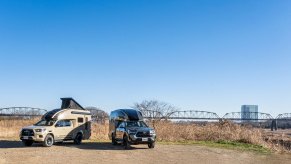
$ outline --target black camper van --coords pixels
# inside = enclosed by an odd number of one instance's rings
[[[111,112],[110,116],[109,131],[109,137],[112,141],[113,146],[114,145],[118,144],[123,144],[126,149],[131,147],[130,146],[130,145],[137,144],[147,144],[149,148],[154,148],[155,144],[156,136],[155,130],[151,128],[149,128],[147,124],[143,121],[143,118],[141,112],[137,110],[131,109],[119,109]]]

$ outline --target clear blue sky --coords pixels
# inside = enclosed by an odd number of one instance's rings
[[[259,104],[259,110],[275,115],[291,111],[291,0],[228,0],[222,1],[212,0],[189,1],[183,0],[158,0],[75,1],[45,0],[25,1],[21,0],[17,1],[1,0],[0,8],[0,107],[19,106],[29,106],[50,109],[60,107],[60,97],[73,97],[84,106],[96,106],[108,111],[116,108],[129,107],[135,102],[139,102],[145,99],[155,99],[170,103],[185,111],[190,109],[214,111],[221,115],[227,112],[240,111],[241,104]]]

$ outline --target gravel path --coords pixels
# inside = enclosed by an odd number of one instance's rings
[[[122,164],[127,163],[155,163],[159,164],[166,163],[183,163],[187,164],[192,163],[212,163],[231,164],[262,163],[275,163],[277,164],[282,163],[286,164],[291,162],[291,155],[274,154],[268,155],[264,155],[251,152],[243,152],[239,151],[192,145],[161,145],[157,144],[155,149],[148,149],[146,145],[134,145],[132,149],[128,150],[123,150],[122,146],[114,146],[109,143],[88,142],[81,145],[75,145],[71,143],[65,143],[53,146],[49,148],[42,147],[41,145],[34,145],[31,147],[24,147],[20,141],[0,140],[0,163],[76,163],[118,163]]]

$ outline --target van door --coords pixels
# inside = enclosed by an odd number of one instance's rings
[[[83,139],[89,139],[91,135],[91,120],[90,122],[88,117],[86,117],[85,122],[85,138]]]
[[[72,121],[70,120],[60,120],[56,123],[54,131],[55,140],[61,140],[72,139],[72,132],[73,128]]]

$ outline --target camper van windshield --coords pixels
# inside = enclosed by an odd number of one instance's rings
[[[142,121],[128,121],[127,123],[126,121],[126,126],[129,127],[147,127],[147,125]]]
[[[53,120],[41,120],[34,125],[36,126],[52,126],[53,125],[55,121]]]

